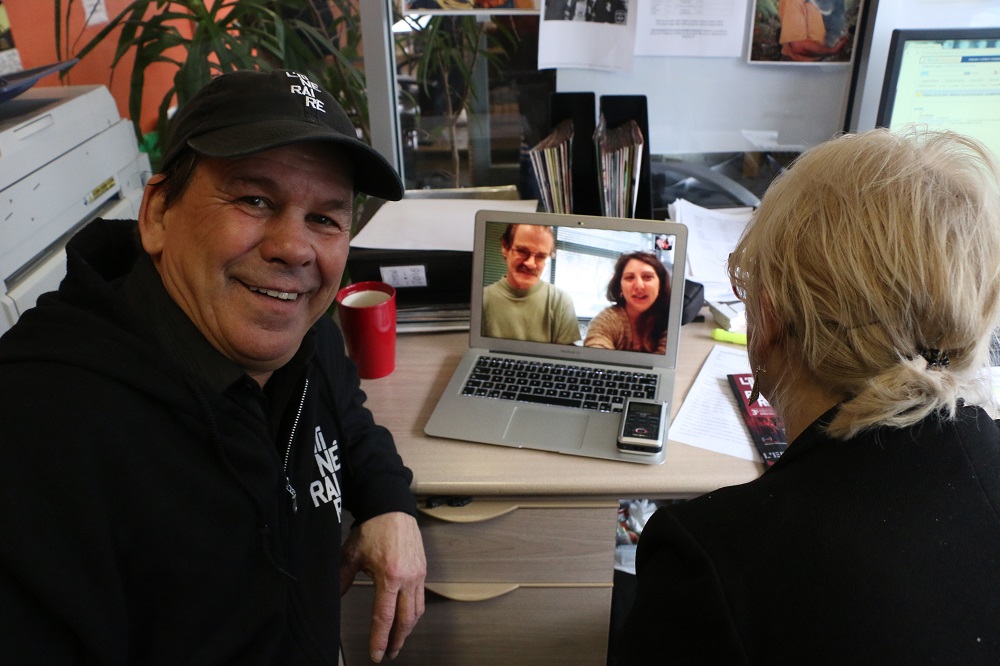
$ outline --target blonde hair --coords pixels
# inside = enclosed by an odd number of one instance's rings
[[[901,427],[916,423],[936,410],[953,417],[960,400],[975,402],[986,398],[981,376],[1000,309],[1000,172],[990,152],[975,140],[952,133],[910,129],[900,134],[881,129],[837,138],[803,153],[770,187],[730,259],[729,272],[735,286],[745,297],[750,322],[760,313],[763,301],[780,324],[790,353],[801,360],[801,369],[834,395],[847,396],[827,432],[843,439],[874,426],[887,425]],[[795,389],[786,382],[770,395],[778,410],[795,398]]]

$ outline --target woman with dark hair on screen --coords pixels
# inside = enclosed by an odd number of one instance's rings
[[[758,388],[786,424],[789,446],[778,461],[754,481],[660,508],[643,528],[636,551],[636,600],[619,639],[619,664],[1000,664],[1000,437],[987,366],[991,338],[1000,317],[1000,169],[988,149],[971,139],[943,132],[877,130],[835,139],[805,152],[773,182],[729,260],[729,272],[736,294],[746,305],[749,361]]]
[[[669,274],[655,255],[649,252],[632,252],[620,256],[616,263],[614,273],[607,287],[607,299],[615,304],[600,312],[591,322],[583,346],[611,349],[665,353],[671,287]]]

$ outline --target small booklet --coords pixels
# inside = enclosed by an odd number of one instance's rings
[[[749,400],[753,384],[753,377],[751,373],[728,374],[727,376],[751,436],[763,461],[769,467],[775,463],[787,447],[787,440],[785,426],[772,407],[762,395],[752,405]]]
[[[644,139],[640,127],[633,119],[616,128],[608,128],[603,113],[598,120],[593,137],[597,153],[599,192],[603,215],[613,217],[634,217],[641,169]]]
[[[528,151],[544,208],[546,212],[566,214],[572,212],[572,154],[573,124],[570,118],[559,123],[550,134]]]

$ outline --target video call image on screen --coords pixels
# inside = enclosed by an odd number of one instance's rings
[[[673,272],[675,237],[671,235],[564,226],[514,225],[493,222],[486,224],[481,335],[485,337],[665,354],[667,325]]]

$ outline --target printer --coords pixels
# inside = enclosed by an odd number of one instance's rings
[[[66,272],[65,244],[75,232],[95,218],[132,219],[137,218],[143,190],[151,170],[148,156],[139,152],[132,123],[120,117],[113,97],[105,86],[69,86],[65,87],[34,87],[0,104],[0,335],[7,331],[27,309],[35,305],[39,294],[56,289]]]

